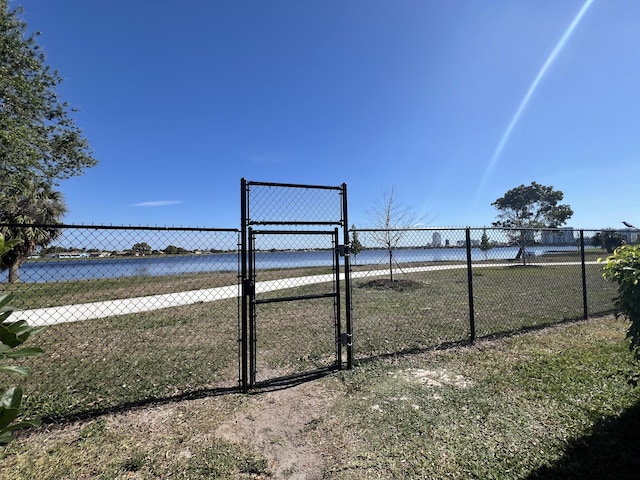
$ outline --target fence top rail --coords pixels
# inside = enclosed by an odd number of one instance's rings
[[[465,231],[470,227],[439,227],[441,228],[433,227],[405,227],[401,228],[350,228],[349,231],[354,232],[379,232],[400,231],[404,231],[408,232],[413,231]]]
[[[315,189],[334,190],[342,190],[344,186],[333,186],[317,185],[299,184],[279,183],[265,182],[251,181],[247,181],[246,184],[248,186],[263,186],[272,187],[295,188]]]
[[[135,226],[113,225],[96,225],[74,224],[26,224],[4,223],[0,223],[0,227],[17,228],[29,228],[33,227],[59,229],[75,229],[98,230],[135,230],[158,231],[185,231],[214,232],[240,233],[240,229],[232,228],[195,227],[150,226]]]
[[[582,231],[589,232],[600,232],[604,230],[619,231],[638,231],[631,229],[594,229],[563,227],[495,227],[490,227],[409,227],[387,228],[350,228],[349,231],[362,232],[375,232],[398,231],[463,231],[470,230],[475,231],[479,230],[498,231],[537,231],[562,231],[569,230],[578,233]]]

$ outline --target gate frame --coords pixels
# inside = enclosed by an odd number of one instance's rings
[[[345,304],[345,324],[344,333],[337,338],[339,355],[337,359],[338,368],[342,368],[342,346],[346,346],[347,360],[347,369],[351,369],[353,365],[353,354],[351,304],[350,263],[347,196],[347,186],[345,182],[338,186],[327,186],[283,183],[258,182],[248,181],[242,177],[241,182],[241,250],[240,255],[241,265],[240,282],[241,286],[240,325],[239,351],[240,355],[240,385],[242,392],[246,392],[255,386],[254,369],[256,354],[253,350],[254,332],[251,324],[253,320],[251,316],[253,308],[251,304],[254,293],[250,253],[250,231],[253,226],[287,226],[294,227],[327,226],[341,227],[343,232],[343,245],[336,245],[335,257],[343,256],[345,293],[344,298]],[[258,186],[323,190],[335,190],[339,192],[341,203],[341,218],[334,221],[295,221],[269,220],[253,221],[250,217],[250,186]],[[336,276],[340,277],[340,261],[336,265]],[[307,233],[315,233],[322,234],[326,232],[309,229]],[[336,307],[338,311],[342,306],[338,303]],[[338,330],[343,331],[339,326]]]
[[[249,262],[248,269],[248,275],[250,280],[248,320],[249,330],[248,337],[250,353],[249,358],[249,386],[256,386],[255,376],[257,369],[258,350],[257,345],[256,305],[301,300],[307,300],[325,298],[334,298],[334,321],[335,363],[338,369],[342,369],[341,314],[340,309],[341,305],[340,288],[340,261],[339,236],[337,227],[331,230],[256,230],[249,226],[248,231],[249,244],[248,258]],[[265,299],[258,299],[255,290],[256,280],[255,256],[257,252],[255,248],[256,236],[283,235],[281,234],[302,236],[309,235],[330,237],[332,243],[333,279],[333,292],[290,297],[280,297]]]

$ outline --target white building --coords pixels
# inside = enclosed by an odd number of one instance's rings
[[[432,236],[432,245],[435,246],[441,246],[442,244],[442,237],[440,232],[434,232]]]
[[[620,235],[624,238],[626,243],[629,244],[636,244],[640,242],[640,230],[634,229],[624,229],[626,230],[619,231]]]
[[[541,242],[546,245],[560,245],[575,244],[576,241],[573,228],[561,228],[563,229],[545,230],[541,231]]]

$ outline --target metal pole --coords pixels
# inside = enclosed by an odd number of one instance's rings
[[[344,243],[346,250],[344,258],[345,284],[345,324],[347,340],[347,369],[353,369],[353,337],[351,311],[351,288],[350,275],[351,271],[350,262],[349,241],[348,207],[347,200],[347,186],[345,182],[342,185],[343,231]]]
[[[241,274],[241,321],[240,344],[240,352],[241,376],[240,380],[242,393],[248,392],[248,306],[247,301],[248,297],[247,284],[248,280],[247,275],[247,204],[246,179],[242,178],[241,181]]]
[[[341,312],[340,278],[340,255],[339,234],[337,226],[334,230],[333,238],[334,260],[334,282],[335,296],[334,300],[335,328],[336,356],[336,361],[338,369],[342,369],[342,361]]]
[[[470,331],[470,341],[474,342],[476,337],[475,328],[474,298],[473,293],[472,263],[471,248],[470,228],[466,227],[466,242],[467,270],[468,289],[469,307]]]
[[[585,321],[588,317],[588,303],[587,292],[586,269],[585,253],[584,238],[584,230],[580,230],[580,243],[581,257],[582,279],[583,303],[583,312]]]
[[[248,238],[247,242],[248,246],[248,277],[246,282],[248,299],[248,344],[249,350],[248,354],[249,360],[249,387],[253,388],[256,382],[257,360],[256,314],[256,306],[255,283],[256,274],[255,269],[255,236],[252,227],[248,227],[247,234]]]

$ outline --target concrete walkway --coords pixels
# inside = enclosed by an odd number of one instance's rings
[[[42,308],[30,310],[16,311],[10,317],[12,321],[25,320],[34,326],[51,325],[145,312],[174,307],[215,301],[238,297],[241,293],[239,285],[232,285],[213,288],[106,301]],[[326,274],[265,281],[256,283],[256,293],[261,293],[286,289],[313,284],[332,282],[335,277],[331,274]],[[466,264],[456,265],[439,265],[393,269],[400,273],[407,273],[459,269],[466,269]],[[351,279],[385,276],[389,270],[371,270],[351,273]],[[473,268],[501,267],[512,266],[513,263],[475,264]],[[538,263],[534,265],[566,266],[571,265],[580,265],[580,262],[562,262],[560,263]],[[344,273],[339,277],[344,281]]]

